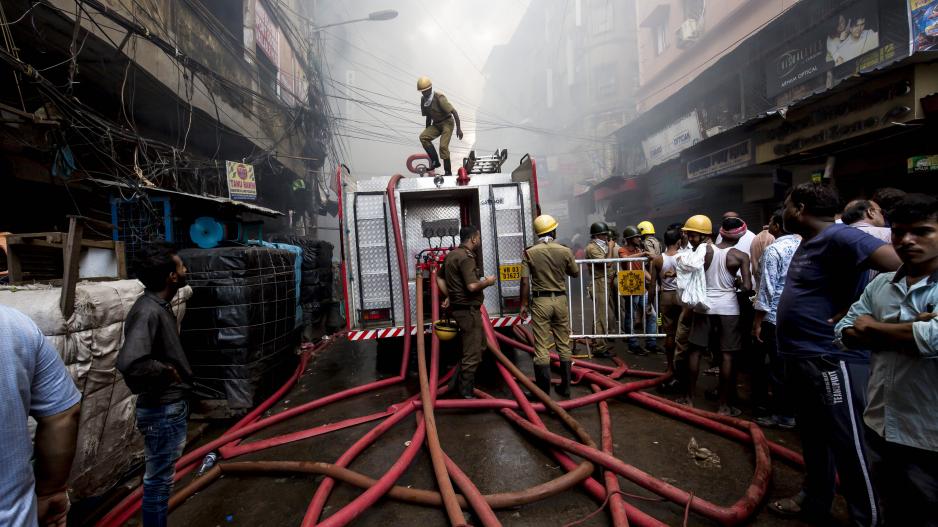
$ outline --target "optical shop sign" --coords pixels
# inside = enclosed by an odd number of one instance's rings
[[[245,201],[255,201],[257,197],[257,192],[255,175],[253,166],[248,164],[236,162],[226,161],[227,175],[227,181],[230,199]]]

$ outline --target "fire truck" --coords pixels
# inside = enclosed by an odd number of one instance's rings
[[[483,275],[496,275],[497,284],[485,290],[484,304],[495,328],[519,324],[521,259],[524,248],[535,241],[532,222],[538,213],[536,162],[528,155],[524,156],[517,167],[509,173],[501,172],[508,155],[505,149],[492,155],[477,157],[472,151],[455,176],[434,175],[422,162],[426,155],[415,155],[408,158],[407,166],[412,176],[400,178],[393,190],[393,206],[389,202],[388,177],[357,181],[343,181],[341,168],[337,173],[343,255],[341,285],[344,296],[348,338],[354,340],[402,338],[407,330],[416,333],[417,327],[405,327],[403,294],[414,298],[417,260],[432,252],[439,255],[459,245],[459,229],[464,224],[478,225],[481,231],[482,245],[476,256]],[[402,285],[391,212],[396,212],[401,231],[408,280]]]

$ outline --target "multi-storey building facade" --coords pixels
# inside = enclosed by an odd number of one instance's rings
[[[739,212],[753,225],[760,227],[791,185],[813,179],[829,179],[838,186],[844,198],[869,195],[879,186],[897,186],[911,190],[934,190],[925,179],[909,174],[910,164],[929,165],[933,114],[930,94],[935,91],[935,70],[927,57],[933,41],[922,22],[936,5],[928,1],[910,4],[900,0],[848,0],[743,2],[685,1],[640,2],[637,13],[640,75],[636,118],[616,132],[618,174],[592,188],[589,204],[611,221],[632,223],[649,218],[661,224],[685,220],[689,212],[718,216],[727,209]]]
[[[635,7],[633,1],[577,0],[572,2],[532,2],[511,41],[493,50],[484,69],[487,79],[481,108],[489,118],[503,121],[502,128],[477,135],[487,144],[498,143],[519,153],[530,152],[538,163],[544,209],[565,220],[571,217],[571,196],[586,189],[593,182],[603,180],[615,171],[614,146],[610,134],[627,122],[633,114],[637,67],[635,49]],[[571,229],[583,227],[579,225],[567,225]]]
[[[182,245],[194,215],[265,220],[269,229],[313,228],[315,222],[320,171],[329,139],[330,124],[301,2],[257,0],[122,0],[29,2],[16,0],[3,3],[5,41],[0,48],[0,77],[7,88],[0,97],[3,135],[0,151],[7,187],[3,200],[3,230],[34,232],[62,228],[65,214],[81,214],[112,222],[113,201],[167,200],[172,206],[158,235],[166,238],[171,230]],[[232,177],[229,162],[241,163]]]

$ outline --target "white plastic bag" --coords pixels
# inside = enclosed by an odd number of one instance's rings
[[[706,280],[704,268],[707,244],[701,243],[696,250],[682,249],[675,256],[675,267],[677,275],[677,292],[683,304],[693,308],[698,311],[707,311],[711,308],[707,302]]]

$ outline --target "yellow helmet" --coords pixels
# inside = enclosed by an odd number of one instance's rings
[[[694,215],[687,220],[681,230],[695,232],[708,235],[712,235],[712,222],[706,215]]]
[[[432,87],[432,82],[430,78],[426,76],[421,76],[417,82],[417,90],[423,92]]]
[[[555,230],[559,226],[557,221],[554,217],[544,214],[536,218],[533,223],[535,233],[539,236],[543,235]]]
[[[456,337],[458,333],[458,326],[449,320],[439,320],[434,323],[434,332],[440,341],[449,341]]]
[[[642,235],[655,235],[655,230],[653,224],[648,220],[640,222],[637,226],[638,231]]]

